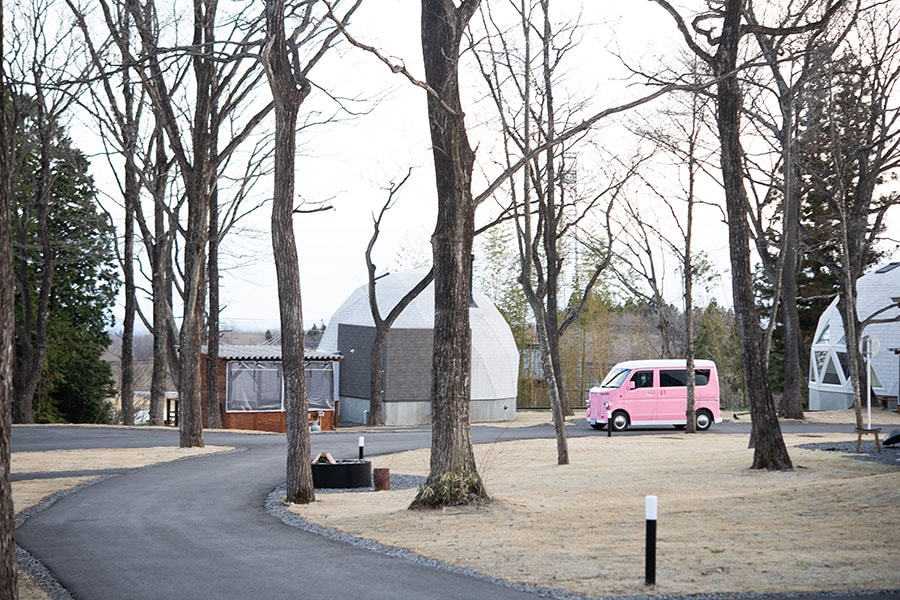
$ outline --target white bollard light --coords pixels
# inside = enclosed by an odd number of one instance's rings
[[[655,586],[656,580],[656,532],[657,518],[658,500],[657,496],[646,496],[645,503],[646,539],[645,584],[648,586]]]

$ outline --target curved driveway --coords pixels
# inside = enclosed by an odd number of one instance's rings
[[[283,524],[265,511],[265,497],[285,480],[285,436],[205,432],[206,444],[240,447],[238,452],[198,457],[131,470],[59,499],[53,506],[31,517],[16,530],[16,542],[40,560],[69,592],[78,600],[188,598],[196,600],[251,599],[319,599],[361,598],[401,600],[490,598],[495,599],[535,598],[533,594],[497,585],[488,581],[339,543]],[[176,430],[18,426],[13,429],[12,451],[82,448],[178,445]],[[368,456],[430,445],[430,429],[364,432]],[[351,433],[327,433],[313,436],[313,454],[326,449],[338,458],[356,457],[359,431]],[[524,428],[473,427],[474,442],[553,436],[551,426]],[[717,431],[748,432],[750,427],[741,423],[716,425]],[[570,436],[607,434],[581,426],[569,429]],[[803,426],[804,431],[825,430],[827,426]]]

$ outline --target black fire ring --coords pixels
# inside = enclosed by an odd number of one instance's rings
[[[350,460],[342,460],[335,463],[312,463],[312,470],[314,487],[319,489],[334,488],[355,488],[372,486],[372,465],[370,461]]]

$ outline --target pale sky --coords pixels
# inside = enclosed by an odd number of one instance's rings
[[[307,201],[327,201],[332,210],[296,216],[295,227],[298,242],[305,327],[328,319],[353,290],[366,283],[364,251],[372,232],[372,216],[387,199],[386,186],[401,179],[410,168],[413,173],[384,220],[375,258],[380,273],[396,267],[398,252],[405,253],[405,264],[430,260],[429,238],[434,225],[436,205],[424,93],[362,51],[345,47],[311,73],[314,82],[341,96],[380,99],[369,103],[369,112],[341,123],[305,131],[298,138],[296,192]],[[634,64],[653,65],[654,56],[681,42],[669,18],[654,4],[644,1],[597,2],[585,0],[581,22],[587,24],[564,85],[586,100],[585,116],[644,94],[642,87],[624,82],[622,65],[607,51],[616,48]],[[221,292],[223,328],[255,329],[278,328],[277,290],[268,234],[270,207],[265,205],[247,223],[260,232],[257,236],[234,234],[223,245]],[[357,14],[350,29],[358,39],[403,62],[415,76],[422,78],[418,3],[407,0],[369,0]],[[476,181],[497,171],[490,155],[496,129],[472,106],[485,93],[480,77],[468,72],[461,77],[471,144],[477,150]],[[708,213],[696,244],[710,255],[725,275],[715,295],[721,302],[729,302],[727,231],[715,213]],[[606,149],[631,150],[618,128],[606,127],[594,137],[594,143]],[[669,301],[678,302],[680,291],[677,272],[667,274]],[[303,111],[329,106],[317,90],[304,105]],[[579,2],[557,2],[553,10],[577,12]],[[590,168],[590,148],[586,148],[579,169]],[[481,223],[489,217],[491,206],[483,206],[477,218]],[[101,159],[97,159],[97,181],[103,183]]]
[[[367,280],[363,253],[372,231],[372,215],[387,198],[386,186],[401,179],[411,167],[414,173],[399,195],[395,208],[385,217],[374,260],[380,272],[395,267],[398,248],[427,256],[430,252],[429,240],[434,224],[436,205],[424,93],[373,59],[354,49],[343,51],[337,84],[344,95],[387,93],[371,113],[331,128],[322,136],[316,131],[300,136],[301,155],[297,165],[297,192],[309,200],[330,199],[333,211],[299,216],[296,221],[301,270],[305,325],[327,320],[345,298]],[[605,53],[615,43],[634,60],[646,60],[653,48],[669,34],[667,17],[649,3],[615,2],[619,14],[612,14],[607,3],[588,2],[581,22],[587,24],[578,52],[581,59],[570,61],[567,84],[581,94],[593,97],[585,115],[640,95],[640,87],[626,88],[618,61]],[[419,15],[417,4],[404,0],[381,0],[368,3],[356,17],[352,29],[356,38],[380,49],[387,55],[400,58],[413,74],[423,79],[418,35]],[[250,268],[227,273],[222,281],[223,321],[233,321],[236,328],[258,319],[278,321],[274,268],[267,256]],[[476,169],[487,174],[497,172],[486,150],[495,134],[492,125],[473,116],[468,120],[471,145],[478,150]],[[467,107],[485,92],[480,78],[472,73],[463,73],[463,102]],[[269,252],[268,239],[255,242],[261,256]],[[555,3],[556,10],[577,7],[577,3]],[[490,206],[480,208],[479,221],[489,217]],[[614,42],[609,33],[614,28],[620,31],[620,38]],[[267,209],[259,215],[265,228],[269,214]],[[312,78],[324,79],[323,70],[316,70]],[[233,239],[229,243],[244,246],[247,242]]]

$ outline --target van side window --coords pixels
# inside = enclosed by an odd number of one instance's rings
[[[705,386],[709,384],[710,374],[710,369],[696,369],[695,372],[695,386]]]
[[[660,370],[660,387],[685,387],[687,378],[685,369]],[[708,385],[710,377],[710,369],[695,369],[695,386],[704,386]]]
[[[660,387],[686,387],[686,369],[673,369],[671,370],[660,370]]]
[[[632,379],[635,383],[635,388],[648,388],[653,387],[653,371],[638,371],[633,375]]]

